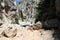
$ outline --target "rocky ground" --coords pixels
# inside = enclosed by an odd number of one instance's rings
[[[38,22],[35,24],[30,26],[26,26],[26,27],[16,24],[12,24],[11,22],[13,22],[7,18],[6,17],[3,13],[3,18],[4,16],[3,20],[0,20],[0,40],[54,40],[53,33],[54,35],[54,30],[46,30],[42,29],[42,24],[39,22]],[[23,24],[24,26],[24,23]]]
[[[46,30],[38,28],[40,29],[38,31],[36,28],[32,27],[31,28],[29,27],[21,27],[20,25],[14,24],[4,24],[0,26],[0,40],[54,40],[53,36],[52,35],[54,31]]]

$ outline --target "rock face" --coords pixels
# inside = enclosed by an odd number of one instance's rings
[[[3,18],[5,20],[7,19],[8,22],[10,23],[13,23],[13,24],[19,24],[19,25],[23,25],[24,22],[24,25],[29,25],[29,26],[33,25],[35,21],[35,15],[36,15],[36,7],[38,7],[37,4],[39,3],[39,0],[21,0],[21,3],[20,4],[16,4],[16,1],[15,0],[2,0],[1,5],[2,8],[1,8],[1,10],[3,12],[2,14],[4,14],[7,18],[6,19]],[[10,20],[9,22],[8,20]],[[3,15],[2,16],[3,16]]]
[[[18,7],[19,10],[23,10],[22,11],[23,17],[23,21],[26,22],[31,22],[29,23],[34,24],[35,19],[36,9],[38,2],[39,1],[32,0],[26,1],[28,0],[22,0],[22,1]],[[20,8],[21,9],[19,9],[19,8]],[[20,22],[19,21],[19,23],[20,23]]]
[[[3,2],[5,6],[10,6],[5,8],[5,11],[7,11],[6,13],[7,13],[7,15],[10,15],[8,17],[11,17],[8,19],[13,20],[14,19],[14,20],[18,20],[18,24],[20,24],[21,25],[22,22],[25,22],[26,23],[26,22],[29,22],[30,24],[34,24],[35,21],[36,7],[39,7],[37,5],[39,3],[39,0],[21,0],[21,3],[20,4],[16,4],[15,0],[3,0]],[[7,11],[7,9],[9,10]],[[15,11],[13,12],[13,11]],[[14,12],[16,12],[14,13]],[[15,9],[15,10],[14,10]],[[12,12],[13,12],[13,13]],[[15,15],[15,16],[14,15]],[[14,17],[13,17],[14,16]]]

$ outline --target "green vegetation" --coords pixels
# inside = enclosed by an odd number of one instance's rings
[[[35,22],[39,21],[43,21],[42,22],[48,19],[55,18],[56,18],[56,11],[55,0],[45,0],[41,2],[39,2],[37,9],[38,14],[37,15]]]

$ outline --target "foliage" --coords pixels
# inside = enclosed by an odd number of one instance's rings
[[[39,21],[43,21],[42,22],[48,19],[55,18],[56,18],[56,9],[55,4],[55,0],[45,0],[41,2],[39,2],[37,9],[38,14],[36,19],[35,22]]]

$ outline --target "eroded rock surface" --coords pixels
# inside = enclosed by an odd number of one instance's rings
[[[16,24],[3,24],[0,29],[1,33],[0,31],[0,40],[54,40],[53,35],[52,37],[53,31],[41,29],[37,30],[32,30],[25,27],[22,27]]]

